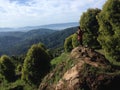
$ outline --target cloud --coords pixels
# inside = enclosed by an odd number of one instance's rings
[[[105,0],[71,0],[0,0],[0,27],[7,27],[22,26],[35,25],[39,25],[53,23],[70,22],[79,21],[79,18],[82,13],[83,12],[89,8],[96,7],[101,8]]]
[[[97,7],[101,8],[101,4],[102,5],[108,0],[101,0],[97,1],[94,5],[93,8],[96,7]]]

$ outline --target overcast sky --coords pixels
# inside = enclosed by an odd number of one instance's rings
[[[82,13],[86,11],[89,8],[99,8],[101,9],[106,0],[0,0],[0,27],[16,27],[31,26],[35,26],[49,24],[57,23],[74,22],[78,22]]]

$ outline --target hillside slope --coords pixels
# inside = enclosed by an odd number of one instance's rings
[[[120,72],[114,70],[114,69],[108,61],[104,56],[97,52],[92,49],[79,46],[74,49],[73,49],[71,53],[67,55],[68,58],[63,59],[65,60],[61,60],[61,63],[54,65],[56,67],[44,78],[39,87],[39,90],[114,90],[115,88],[120,89],[120,87],[118,83],[120,83]]]
[[[8,32],[3,32],[3,34],[0,38],[0,55],[4,54],[11,55],[18,55],[26,53],[28,49],[29,49],[31,45],[42,42],[43,43],[44,43],[47,48],[55,48],[63,46],[63,45],[65,38],[66,38],[75,32],[76,32],[77,28],[78,27],[70,27],[72,28],[68,28],[60,31],[57,31],[49,29],[41,29],[33,30],[26,32],[12,32],[8,33],[10,32],[6,33]]]
[[[28,47],[29,44],[30,46],[33,44],[28,43],[32,40],[35,40],[36,36],[37,38],[41,38],[41,39],[45,37],[45,36],[53,33],[56,32],[56,31],[48,29],[35,29],[37,30],[33,30],[26,32],[1,32],[0,35],[1,35],[0,38],[0,55],[2,54],[15,55],[19,54],[19,53],[18,49],[17,51],[18,47],[20,50],[25,48]],[[21,53],[23,53],[24,50],[23,49]],[[19,47],[21,45],[20,49]]]

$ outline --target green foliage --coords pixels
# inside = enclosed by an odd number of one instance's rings
[[[52,58],[52,54],[50,50],[46,48],[44,44],[42,43],[38,43],[39,46],[45,50],[45,51],[48,55],[50,59]]]
[[[21,55],[23,56],[11,56],[12,63],[15,65],[15,71],[19,65],[22,67],[25,57],[26,56]]]
[[[77,30],[77,27],[70,27],[72,28],[68,28],[60,31],[45,29],[32,30],[27,32],[10,32],[0,33],[0,55],[4,54],[11,55],[17,55],[26,54],[28,50],[31,46],[31,45],[36,44],[40,42],[41,42],[45,44],[47,48],[51,48],[54,49],[60,47],[62,47],[64,43],[65,38],[66,38],[72,34]]]
[[[51,60],[51,65],[55,66],[54,65],[56,66],[60,64],[62,62],[63,62],[68,59],[69,53],[62,53],[60,56],[55,58]]]
[[[16,68],[16,73],[19,73],[17,74],[21,73],[22,69],[22,65],[20,63]]]
[[[100,27],[99,31],[100,35],[99,34],[98,40],[102,46],[103,49],[105,53],[105,56],[113,63],[117,64],[119,63],[115,63],[119,61],[120,63],[120,0],[108,0],[103,7],[102,11],[101,12],[97,17]]]
[[[15,81],[17,82],[6,83],[8,82],[2,82],[0,86],[0,90],[23,90],[23,82],[22,82],[19,80]]]
[[[77,37],[77,34],[73,34],[72,37],[72,44],[73,48],[77,47],[79,44]]]
[[[45,50],[47,50],[47,49],[43,43],[38,43],[38,47],[39,46]]]
[[[74,48],[78,46],[79,44],[77,37],[77,34],[75,33],[65,39],[64,46],[65,52],[69,52]]]
[[[0,85],[0,90],[36,90],[38,89],[28,84],[23,81],[18,79],[17,81],[9,83],[5,82],[2,82]]]
[[[50,49],[50,52],[52,56],[52,59],[61,55],[64,51],[63,45],[62,47],[61,47],[54,49]]]
[[[97,16],[99,12],[100,13],[101,10],[99,9],[88,9],[87,12],[84,12],[81,17],[80,22],[80,26],[84,33],[83,36],[83,44],[93,48],[100,48],[100,46],[97,40],[98,35],[98,31],[99,27],[98,22],[96,18],[96,14]]]
[[[11,60],[11,58],[5,55],[3,55],[2,57],[1,55],[0,62],[0,73],[4,78],[6,80],[9,82],[13,81],[15,78],[15,67]]]
[[[42,78],[49,72],[50,66],[50,58],[48,54],[47,54],[45,50],[40,44],[35,44],[37,45],[34,45],[30,48],[24,61],[23,67],[22,70],[22,79],[27,82],[27,83],[32,84],[36,86],[38,86],[41,81]]]
[[[46,81],[50,84],[57,83],[62,77],[64,73],[74,65],[74,61],[76,60],[71,60],[70,57],[70,53],[62,53],[60,56],[52,60],[51,59],[51,64],[53,68],[52,67],[53,71],[52,70],[50,71],[54,72],[54,76],[52,78],[51,77],[49,81]]]
[[[65,40],[64,44],[65,52],[69,52],[73,49],[72,42],[72,35],[68,37],[65,39]]]

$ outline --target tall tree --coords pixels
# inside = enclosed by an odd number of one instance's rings
[[[80,19],[80,26],[83,31],[84,29],[83,39],[83,43],[84,45],[88,45],[90,47],[95,48],[99,48],[100,46],[97,40],[98,35],[98,31],[99,27],[98,22],[96,18],[96,14],[97,16],[99,12],[100,13],[101,10],[99,9],[88,9],[87,11],[83,13]]]
[[[105,56],[112,62],[119,61],[120,63],[120,0],[107,0],[107,1],[104,5],[101,12],[97,17],[99,22],[100,27],[99,32],[100,34],[98,38],[99,41],[102,46],[103,50],[104,48]]]
[[[42,45],[40,44],[36,44],[32,46],[31,47],[28,51],[26,58],[25,58],[22,70],[22,79],[26,81],[28,83],[33,85],[38,86],[41,81],[42,78],[49,72],[50,68],[50,58],[48,54],[45,50],[45,48],[43,48],[43,43]]]

